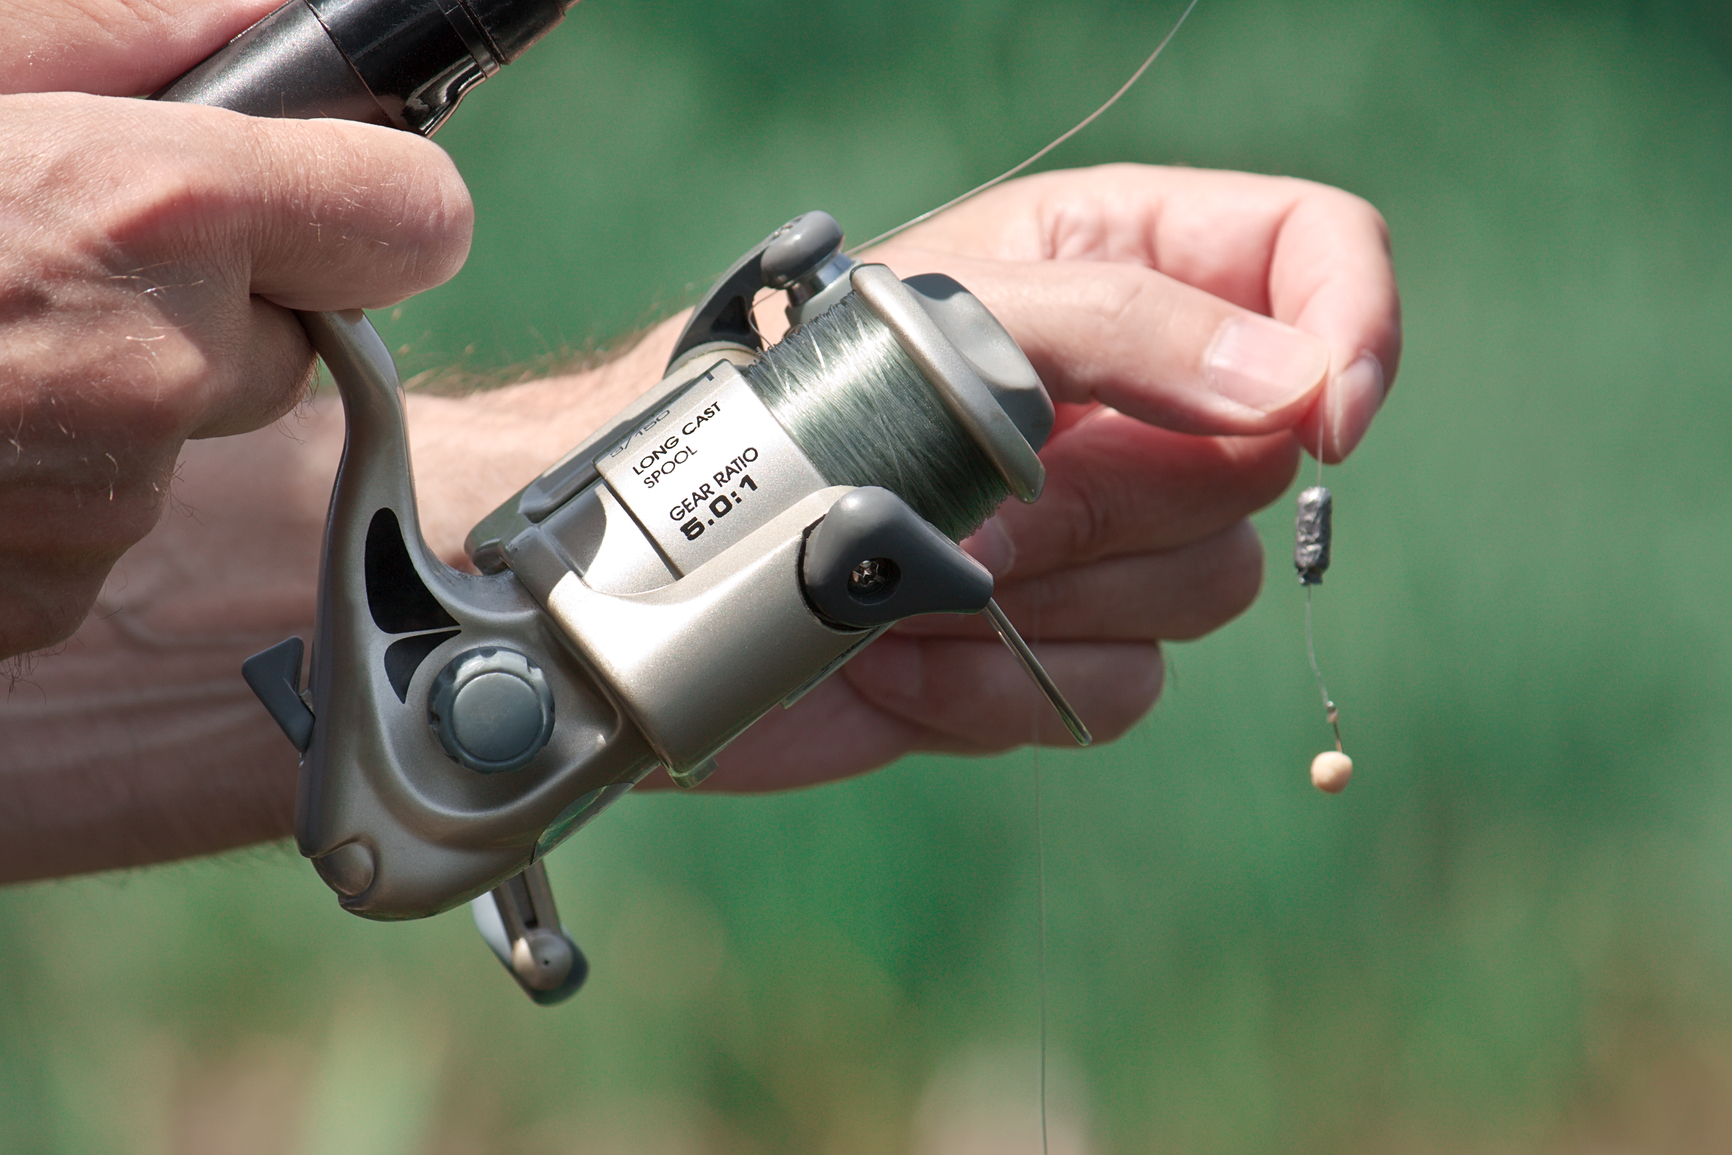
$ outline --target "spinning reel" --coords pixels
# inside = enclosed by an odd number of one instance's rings
[[[327,526],[309,683],[302,689],[303,641],[295,636],[247,660],[244,677],[302,756],[296,823],[297,844],[346,910],[375,919],[423,918],[469,900],[484,940],[536,1002],[556,1002],[578,989],[588,967],[559,920],[541,858],[659,766],[685,788],[704,781],[724,747],[766,712],[793,703],[896,621],[919,614],[985,612],[1083,744],[1089,735],[992,599],[993,577],[957,545],[1008,493],[1032,502],[1045,480],[1036,452],[1052,429],[1054,408],[1027,359],[985,307],[954,280],[936,274],[900,280],[886,267],[852,261],[830,215],[813,211],[788,222],[743,256],[707,294],[679,339],[662,382],[478,524],[465,545],[480,574],[457,571],[433,555],[420,534],[398,376],[386,347],[361,313],[302,315],[343,400],[348,432]],[[542,32],[564,12],[560,4],[293,1],[163,95],[260,109],[274,105],[314,116],[332,111],[298,61],[337,49],[373,105],[401,127],[430,132],[464,91],[447,74],[479,80],[488,18],[527,13]],[[411,13],[449,42],[408,82],[403,68],[363,70],[333,22],[380,9]],[[751,319],[760,294],[785,292],[790,335],[767,349]],[[381,77],[420,96],[380,98]],[[430,113],[427,93],[450,97]]]
[[[300,695],[301,641],[295,637],[247,661],[246,678],[303,755],[297,842],[346,909],[374,918],[424,917],[488,890],[475,909],[483,933],[532,996],[557,997],[574,985],[581,959],[560,928],[539,859],[660,765],[683,787],[703,782],[721,748],[769,710],[792,703],[895,621],[921,613],[978,613],[991,603],[992,576],[890,486],[838,484],[815,465],[751,386],[754,372],[842,307],[867,312],[920,367],[920,383],[990,462],[1001,489],[1032,500],[1044,477],[1034,451],[1052,427],[1052,405],[1017,346],[977,300],[947,277],[896,278],[887,268],[840,258],[841,233],[827,213],[808,213],[755,247],[699,307],[661,384],[476,526],[466,545],[481,574],[464,574],[438,561],[420,537],[397,380],[387,351],[360,315],[308,318],[309,329],[343,396],[349,435],[328,526],[308,703]],[[778,280],[790,290],[792,335],[767,351],[750,331],[727,326],[760,290]]]

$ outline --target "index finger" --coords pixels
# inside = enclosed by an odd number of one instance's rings
[[[1346,455],[1362,436],[1396,373],[1401,347],[1401,318],[1386,224],[1372,205],[1351,194],[1310,181],[1260,175],[1122,164],[1043,174],[1001,186],[904,235],[898,242],[965,256],[1027,261],[1095,261],[1142,266],[1240,307],[1272,317],[1324,341],[1331,357],[1328,384],[1296,426],[1300,441],[1332,462]]]
[[[0,21],[0,55],[9,65],[0,76],[0,93],[79,91],[102,95],[134,96],[153,92],[190,69],[235,35],[280,5],[279,0],[10,0]]]

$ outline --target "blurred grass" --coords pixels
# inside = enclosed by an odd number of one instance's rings
[[[1337,564],[1317,601],[1320,647],[1360,775],[1338,800],[1311,792],[1304,767],[1325,737],[1306,670],[1284,505],[1262,515],[1271,581],[1257,608],[1215,638],[1174,649],[1168,693],[1147,724],[1107,750],[1046,754],[1055,1151],[1724,1151],[1732,1145],[1732,631],[1724,591],[1732,553],[1732,20],[1723,4],[1206,1],[1143,86],[1053,162],[1136,160],[1296,173],[1365,194],[1391,221],[1409,320],[1401,380],[1372,439],[1328,480],[1337,493]],[[0,892],[0,1150],[28,1152],[878,1152],[1036,1149],[1032,770],[1025,754],[992,760],[912,759],[868,779],[771,799],[654,796],[629,800],[550,861],[565,912],[595,963],[590,989],[558,1012],[530,1007],[476,942],[464,916],[382,927],[344,916],[287,849]],[[1011,164],[1099,103],[1164,31],[1178,6],[1109,1],[589,3],[552,38],[479,93],[441,137],[471,182],[480,212],[474,255],[459,279],[384,320],[409,372],[456,362],[484,369],[607,341],[688,299],[750,242],[796,211],[821,205],[866,237]]]

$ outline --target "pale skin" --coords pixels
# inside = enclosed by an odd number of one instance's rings
[[[133,865],[283,837],[291,831],[297,757],[235,674],[242,657],[294,631],[309,635],[323,513],[341,442],[340,406],[322,397],[281,418],[304,384],[311,356],[286,309],[383,305],[444,278],[460,264],[468,239],[468,201],[449,163],[434,145],[386,130],[319,122],[269,127],[217,112],[61,96],[0,98],[0,158],[53,148],[56,133],[27,138],[30,124],[84,125],[83,148],[95,147],[91,116],[139,115],[144,134],[185,131],[189,147],[228,148],[223,187],[188,204],[182,192],[127,217],[144,253],[170,252],[202,294],[170,316],[156,284],[114,283],[112,262],[72,266],[73,292],[32,313],[40,340],[0,344],[0,417],[9,426],[72,397],[83,405],[63,419],[84,441],[37,420],[11,464],[0,451],[1,637],[9,654],[70,640],[38,658],[0,707],[0,878],[22,879]],[[1245,519],[1290,484],[1304,446],[1338,462],[1362,439],[1394,376],[1400,345],[1399,309],[1383,220],[1362,200],[1318,184],[1241,174],[1118,166],[1013,181],[869,253],[902,274],[945,271],[973,290],[1017,337],[1059,405],[1059,426],[1044,452],[1048,488],[1036,505],[1008,504],[966,545],[996,573],[1000,600],[1016,622],[1039,625],[1041,657],[1101,739],[1118,736],[1151,707],[1161,689],[1160,640],[1200,637],[1240,613],[1259,591],[1263,554]],[[772,712],[724,753],[712,787],[752,791],[805,785],[863,772],[917,750],[988,753],[1028,742],[1033,701],[1026,678],[978,620],[938,617],[905,623],[790,710]],[[681,322],[672,318],[602,368],[465,398],[410,397],[408,414],[424,532],[436,552],[458,565],[467,528],[655,380]],[[104,79],[104,92],[147,91],[175,75],[272,5],[138,4],[84,2],[79,14],[118,7],[137,14],[111,58],[117,71],[158,43],[173,64]],[[0,239],[0,299],[18,299],[46,259]],[[174,371],[108,372],[144,335],[183,347]],[[37,238],[104,228],[112,192],[84,191],[96,225],[67,208],[37,226]],[[33,88],[96,86],[77,53],[21,74]],[[17,163],[0,167],[0,209],[33,212],[42,185],[18,187]],[[161,165],[165,150],[110,147],[106,165]],[[71,161],[51,171],[88,191],[97,177]],[[16,26],[55,19],[65,5],[40,3]],[[1070,740],[1041,706],[1040,740]],[[222,230],[203,223],[212,202],[239,223]],[[321,149],[319,184],[293,158]],[[97,467],[117,445],[131,472]],[[39,443],[57,467],[25,467]],[[4,115],[18,101],[36,100],[27,118]],[[112,21],[84,21],[112,39]]]

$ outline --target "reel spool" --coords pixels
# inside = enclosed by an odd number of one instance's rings
[[[920,613],[984,611],[1084,744],[1089,735],[992,600],[993,577],[957,546],[1009,493],[1032,502],[1045,480],[1036,451],[1052,428],[1053,407],[1031,366],[985,306],[946,276],[909,278],[843,256],[841,228],[826,213],[808,213],[771,234],[717,282],[680,338],[662,383],[478,524],[465,545],[481,575],[459,573],[436,559],[419,535],[399,390],[390,356],[360,314],[308,318],[308,327],[343,396],[349,438],[332,500],[309,696],[301,695],[299,638],[249,659],[247,678],[303,755],[297,842],[347,910],[377,919],[424,917],[474,897],[477,924],[501,961],[537,1002],[557,1001],[575,990],[587,968],[559,921],[539,859],[660,765],[683,787],[703,781],[721,748],[773,707],[791,704],[894,622]],[[768,350],[749,321],[752,302],[767,288],[787,291],[791,335]]]

